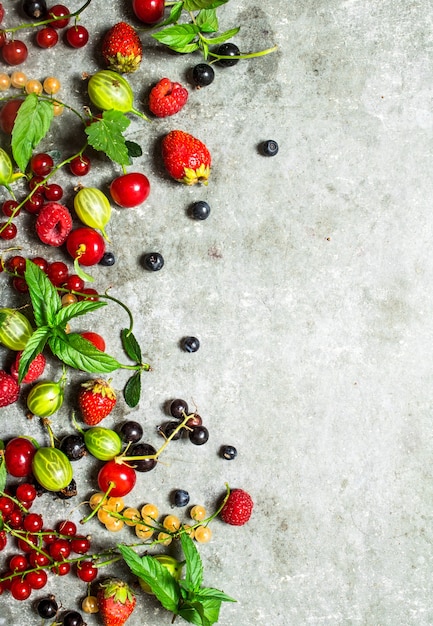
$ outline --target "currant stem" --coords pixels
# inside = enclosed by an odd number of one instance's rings
[[[81,520],[80,521],[81,525],[86,523],[94,516],[107,500],[110,493],[115,486],[115,482],[110,482],[107,490],[104,495],[104,496],[98,504],[92,511],[90,514]]]
[[[20,30],[28,28],[33,28],[44,25],[52,23],[56,21],[74,17],[78,16],[82,12],[89,6],[92,0],[87,0],[78,10],[74,12],[69,14],[56,17],[52,17],[48,19],[42,20],[37,22],[21,24],[15,27],[11,28],[2,29],[3,32],[14,33]]]
[[[210,51],[208,52],[209,56],[214,57],[214,60],[210,62],[213,63],[221,59],[246,59],[260,57],[275,52],[279,46],[275,45],[273,47],[257,52],[238,55],[219,55]]]

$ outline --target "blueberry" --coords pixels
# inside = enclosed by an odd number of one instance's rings
[[[198,88],[202,87],[207,86],[213,82],[215,75],[213,68],[209,65],[205,63],[200,63],[194,67],[192,71],[192,77],[194,82]]]
[[[268,140],[262,143],[261,150],[262,154],[266,156],[275,156],[278,152],[279,148],[278,143],[274,140]]]
[[[151,271],[157,271],[161,269],[164,265],[164,260],[161,254],[157,252],[153,252],[145,255],[143,260],[145,268]]]
[[[236,57],[240,55],[240,50],[235,44],[228,42],[228,43],[221,44],[217,50],[217,55],[232,57]],[[239,59],[237,58],[224,58],[222,59],[218,59],[218,64],[222,66],[227,67],[233,66],[238,63]]]
[[[210,207],[208,203],[204,201],[196,201],[191,207],[191,214],[194,219],[199,220],[203,220],[207,219],[210,213]]]
[[[220,452],[221,457],[227,460],[233,460],[237,455],[237,451],[235,447],[231,445],[225,445],[221,447]]]
[[[99,262],[100,265],[109,267],[110,266],[114,265],[116,260],[114,255],[112,252],[108,251],[103,254],[103,255],[100,261]]]
[[[189,336],[182,339],[182,346],[185,351],[188,352],[192,353],[197,352],[200,346],[200,342],[198,338],[191,336]]]
[[[173,500],[174,506],[179,507],[183,507],[189,504],[190,498],[189,493],[185,490],[182,489],[178,489],[174,491],[173,496]]]

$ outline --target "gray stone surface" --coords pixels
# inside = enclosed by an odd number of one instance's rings
[[[184,441],[171,445],[157,470],[141,477],[127,504],[157,503],[162,513],[170,513],[169,492],[176,487],[189,489],[193,503],[204,503],[211,511],[226,482],[249,491],[257,504],[251,522],[239,529],[214,521],[212,542],[201,547],[206,583],[223,589],[239,601],[221,607],[220,626],[305,625],[425,626],[433,623],[432,594],[431,360],[432,316],[431,194],[432,99],[431,3],[280,0],[255,3],[233,0],[220,10],[221,30],[243,24],[236,41],[245,52],[278,43],[277,53],[218,70],[212,87],[191,92],[189,104],[176,117],[147,124],[134,117],[126,135],[143,146],[143,155],[134,165],[149,176],[153,189],[147,202],[136,210],[115,209],[109,230],[117,263],[113,268],[93,268],[96,287],[124,300],[135,314],[135,331],[154,370],[144,377],[144,394],[137,409],[128,409],[122,399],[106,423],[111,426],[128,417],[144,422],[147,440],[157,442],[156,426],[166,418],[166,402],[180,396],[198,409],[211,433],[209,444],[192,449]],[[37,78],[54,73],[65,82],[60,96],[79,107],[86,101],[82,73],[99,70],[98,44],[107,27],[121,18],[133,19],[124,2],[93,2],[81,20],[93,33],[88,48],[74,52],[61,45],[51,51],[32,50],[23,70]],[[158,156],[159,138],[177,126],[207,141],[215,163],[208,188],[186,188],[167,179]],[[141,108],[151,85],[164,75],[185,83],[194,59],[165,53],[144,33],[145,57],[139,71],[130,78]],[[45,496],[35,505],[50,521],[70,516],[78,522],[85,509],[76,506],[93,492],[98,465],[86,460],[75,467],[80,496],[64,503]],[[121,354],[116,330],[126,323],[122,310],[110,305],[108,313],[91,315],[88,322],[105,336],[109,353]],[[25,420],[22,404],[2,409],[2,437],[25,433],[45,441],[39,422]],[[130,626],[170,624],[170,616],[150,598],[141,594]],[[76,139],[74,115],[65,113],[55,124],[43,149],[70,149]],[[20,604],[3,595],[0,625],[37,624],[30,602]],[[75,608],[86,590],[71,575],[48,584],[66,608]],[[70,409],[81,375],[75,375],[67,389],[68,402],[52,421],[56,434],[70,431]],[[134,540],[127,529],[113,536],[94,521],[87,524],[96,548],[111,542]],[[29,216],[21,216],[20,242],[28,256],[47,252],[36,243]],[[104,187],[120,170],[101,159],[84,183]],[[141,268],[140,257],[147,251],[159,250],[167,261],[162,271],[152,275]],[[193,222],[186,213],[190,203],[201,198],[211,203],[212,213],[206,222]],[[179,340],[186,334],[197,334],[203,344],[196,354],[180,351]],[[262,157],[256,148],[266,138],[276,138],[281,149],[275,158]],[[221,461],[217,452],[221,443],[234,443],[240,452],[234,462]],[[2,304],[16,304],[17,298],[1,279]],[[75,182],[65,172],[58,177],[71,199]],[[122,371],[112,381],[120,390],[128,376]],[[46,376],[60,374],[53,360]],[[69,125],[71,136],[66,147],[61,143]],[[1,349],[2,364],[7,364],[10,355]],[[88,617],[89,626],[99,623],[97,617]],[[86,328],[84,318],[73,329]]]

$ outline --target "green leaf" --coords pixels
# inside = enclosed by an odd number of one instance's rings
[[[142,354],[140,346],[137,341],[134,335],[130,330],[125,328],[121,330],[121,339],[122,345],[126,353],[130,359],[140,364],[142,359]]]
[[[201,558],[193,541],[188,535],[187,533],[182,533],[180,537],[186,563],[186,567],[185,584],[187,588],[193,591],[197,591],[201,587],[203,580],[203,567]]]
[[[27,259],[24,277],[28,286],[33,309],[34,318],[37,326],[43,326],[47,325],[52,326],[55,322],[55,317],[58,310],[62,308],[61,300],[57,291],[44,272],[35,264],[31,261]]]
[[[213,45],[220,44],[230,39],[234,36],[239,32],[240,28],[234,28],[229,30],[228,30],[218,36],[211,38],[206,38],[205,40],[209,45]]]
[[[61,308],[57,313],[55,317],[55,326],[64,326],[67,322],[76,317],[96,310],[104,306],[106,306],[106,302],[100,301],[95,301],[84,300],[77,302]]]
[[[88,143],[96,150],[104,152],[111,160],[122,165],[126,165],[130,163],[128,150],[125,139],[122,133],[129,126],[130,121],[124,113],[114,110],[103,111],[102,118],[90,124],[85,130],[88,137]]]
[[[130,158],[140,157],[143,154],[141,146],[135,142],[127,140],[126,139],[125,144]]]
[[[217,32],[219,27],[216,9],[204,9],[199,12],[196,19],[196,23],[200,28],[201,32]]]
[[[40,99],[37,95],[32,93],[26,97],[19,109],[13,126],[11,146],[14,159],[21,171],[24,172],[31,157],[33,150],[46,135],[50,127],[53,116],[53,107],[51,102],[46,100]]]
[[[194,52],[198,49],[199,49],[199,44],[197,43],[192,43],[185,46],[170,46],[170,49],[174,51],[179,53],[186,54]]]
[[[202,598],[216,599],[221,601],[230,602],[236,602],[236,600],[223,592],[217,589],[210,587],[203,587],[196,592],[196,596]]]
[[[178,613],[178,605],[181,598],[180,588],[178,582],[167,569],[151,556],[147,556],[139,557],[132,548],[122,545],[117,546],[125,562],[134,575],[144,580],[150,586],[152,591],[160,602],[164,608],[174,613]]]
[[[51,329],[47,326],[41,326],[36,329],[27,342],[19,361],[18,376],[18,382],[21,383],[26,374],[33,359],[42,351],[46,344],[49,336],[51,333]]]
[[[0,491],[3,492],[5,488],[6,485],[7,475],[6,465],[4,456],[3,454],[0,458]]]
[[[184,0],[184,6],[183,8],[187,11],[197,11],[203,9],[216,8],[221,5],[229,1],[227,0]]]
[[[126,402],[129,407],[134,408],[138,403],[140,399],[141,393],[141,372],[137,371],[134,375],[129,378],[123,390],[124,398]]]
[[[198,27],[192,24],[183,24],[177,25],[170,26],[151,35],[161,43],[173,49],[181,48],[191,43],[199,31]]]
[[[165,20],[159,24],[158,23],[158,27],[167,26],[165,25],[176,23],[179,19],[182,13],[183,7],[183,1],[182,1],[175,3],[171,8],[170,13],[166,20]]]
[[[209,600],[206,599],[194,601],[192,600],[187,602],[179,609],[178,614],[185,620],[198,626],[210,626],[218,621],[221,602],[214,600]]]
[[[121,367],[120,363],[115,359],[106,353],[96,349],[91,342],[85,340],[78,333],[72,333],[68,334],[57,328],[54,334],[49,338],[48,343],[53,353],[68,366],[90,373],[109,373]]]

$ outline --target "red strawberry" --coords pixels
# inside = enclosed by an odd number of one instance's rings
[[[4,407],[9,405],[13,403],[18,399],[19,393],[20,388],[16,380],[4,370],[0,370],[0,407]]]
[[[123,626],[135,608],[136,602],[135,596],[128,584],[117,578],[110,578],[100,583],[97,593],[98,605],[99,610],[104,626]]]
[[[174,114],[181,110],[187,101],[188,97],[188,90],[179,83],[170,81],[168,78],[162,78],[152,89],[149,96],[149,109],[154,115],[160,118],[166,117]]]
[[[178,181],[188,185],[192,185],[200,182],[207,184],[208,178],[210,173],[211,157],[209,151],[203,142],[191,135],[181,130],[173,130],[166,135],[162,142],[162,155],[165,167],[170,175]]]
[[[46,357],[40,352],[33,360],[30,364],[29,368],[27,372],[22,381],[24,383],[31,383],[37,380],[41,376],[44,371],[46,363]],[[11,376],[16,380],[18,380],[18,369],[22,351],[19,351],[16,356],[15,360],[11,367]]]
[[[250,519],[254,504],[250,495],[245,491],[241,489],[235,489],[231,491],[225,504],[220,513],[220,515],[223,521],[229,524],[237,526],[242,526]]]
[[[66,240],[72,228],[72,218],[70,213],[66,206],[53,202],[49,202],[43,206],[38,215],[35,224],[37,233],[42,242],[57,247],[61,246]]]
[[[115,392],[109,383],[103,379],[93,379],[82,384],[82,388],[78,395],[78,403],[83,417],[83,421],[88,425],[92,426],[97,424],[109,414],[113,409],[116,403],[116,396]]]
[[[142,60],[142,46],[138,35],[134,28],[125,22],[119,22],[110,29],[105,36],[102,43],[102,55],[105,62],[109,69],[122,73],[130,73],[136,71]]]

